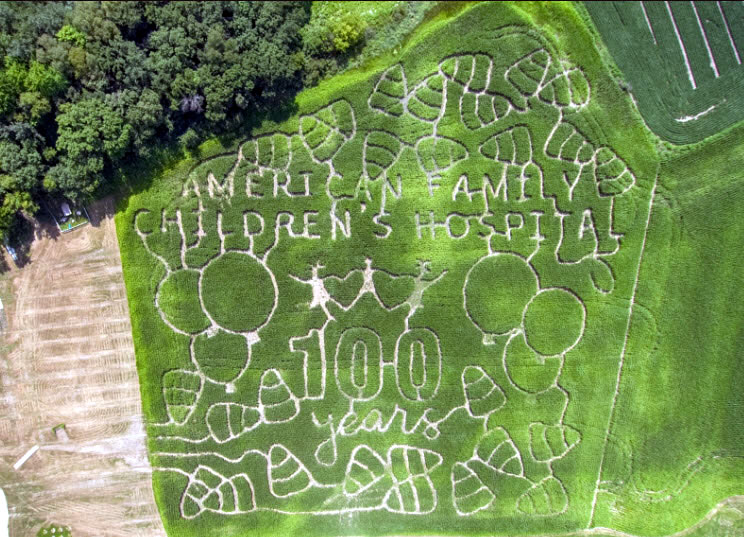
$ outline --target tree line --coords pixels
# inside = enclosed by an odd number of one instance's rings
[[[149,157],[155,147],[175,142],[192,149],[206,137],[229,130],[290,100],[298,91],[339,69],[347,55],[364,39],[364,22],[348,13],[331,20],[311,20],[311,2],[0,2],[0,236],[7,237],[21,214],[33,215],[46,196],[67,197],[76,202],[88,201],[119,166],[134,159]]]

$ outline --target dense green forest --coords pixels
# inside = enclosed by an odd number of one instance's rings
[[[311,2],[54,2],[40,3],[0,2],[0,236],[8,236],[21,215],[33,216],[46,196],[63,197],[82,202],[90,199],[115,175],[117,169],[139,159],[148,158],[155,148],[167,145],[194,148],[207,137],[232,130],[251,119],[288,104],[299,90],[339,71],[374,33],[360,12],[339,7],[315,13]],[[399,20],[409,16],[410,9],[401,3],[388,15]]]

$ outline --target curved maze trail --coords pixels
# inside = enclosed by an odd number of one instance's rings
[[[536,36],[511,27],[493,37],[494,55],[464,52],[444,56],[427,74],[410,68],[404,61],[385,70],[366,85],[366,94],[338,98],[299,117],[296,130],[262,134],[242,144],[237,152],[197,165],[169,206],[141,204],[127,215],[131,243],[153,268],[148,307],[159,332],[179,342],[180,353],[159,367],[163,420],[149,427],[156,477],[172,496],[158,498],[171,524],[187,531],[192,521],[240,517],[259,525],[285,517],[362,517],[362,525],[385,515],[420,531],[433,531],[424,514],[487,529],[496,519],[537,528],[559,527],[563,520],[585,520],[593,492],[569,468],[590,463],[589,482],[599,474],[605,433],[585,428],[581,405],[597,405],[598,423],[608,421],[625,332],[607,319],[629,315],[636,274],[626,269],[639,259],[651,185],[601,137],[586,134],[594,86],[581,67],[568,62]],[[596,359],[607,369],[598,386],[583,379],[581,371]]]

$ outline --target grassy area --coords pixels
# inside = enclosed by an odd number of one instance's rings
[[[380,27],[390,22],[390,18],[394,12],[401,10],[407,2],[397,1],[386,2],[374,1],[314,1],[312,9],[320,17],[329,17],[340,10],[344,10],[359,16],[364,19],[369,26]]]
[[[737,126],[719,139],[663,163],[637,293],[638,308],[631,326],[628,355],[612,431],[613,453],[602,474],[609,492],[601,500],[596,523],[635,534],[664,535],[687,528],[702,518],[713,505],[734,494],[741,494],[744,481],[744,428],[741,350],[744,338],[739,320],[744,316],[740,246],[744,237],[744,224],[737,214],[744,192],[744,184],[735,172],[744,164],[744,149],[741,144],[744,126]]]
[[[423,20],[428,12],[438,9],[436,1],[407,2],[397,1],[312,1],[312,18],[325,21],[346,13],[361,21],[365,29],[365,34],[361,49],[355,52],[354,57],[349,61],[352,67],[359,65],[399,46]]]
[[[83,215],[74,215],[74,214],[66,218],[65,222],[59,222],[60,230],[65,231],[69,231],[75,228],[85,224],[89,221],[87,217]]]
[[[708,257],[737,197],[733,180],[725,197],[705,198],[726,208],[708,234],[666,246],[673,228],[664,200],[686,199],[677,181],[690,161],[709,192],[707,161],[691,153],[659,165],[651,136],[595,47],[592,33],[572,4],[490,4],[437,10],[401,48],[299,95],[296,114],[282,122],[264,121],[245,142],[204,145],[197,158],[170,161],[159,178],[135,183],[116,216],[159,508],[170,535],[249,535],[274,532],[332,535],[450,534],[473,535],[564,533],[602,525],[651,536],[688,526],[741,483],[732,447],[739,441],[737,414],[720,402],[732,400],[713,381],[736,367],[729,359],[737,334],[726,324],[711,342],[715,363],[681,368],[701,352],[691,339],[711,333],[699,325],[709,304],[687,304],[683,281],[666,290],[678,301],[661,303],[668,250],[702,287],[710,268],[693,265],[701,252]],[[655,368],[648,367],[651,328],[667,335]],[[736,292],[733,251],[718,277]],[[689,220],[702,227],[711,212],[697,213],[690,193]],[[687,410],[699,400],[710,401],[718,416],[710,422],[709,405]],[[726,242],[738,240],[736,226],[728,226]],[[689,387],[681,404],[674,382]]]
[[[624,77],[626,86],[635,96],[640,111],[651,129],[661,138],[677,144],[687,144],[700,141],[744,119],[744,99],[740,91],[744,75],[741,59],[744,54],[744,34],[742,30],[744,6],[737,2],[687,2],[683,3],[639,2],[585,2],[592,19]]]
[[[314,86],[320,78],[328,78],[348,69],[363,66],[385,54],[396,54],[407,38],[423,25],[429,14],[440,10],[443,3],[434,1],[406,2],[350,2],[316,1],[312,3],[310,24],[303,30],[304,53],[306,61],[306,86]]]
[[[54,524],[46,526],[39,529],[37,533],[37,537],[71,537],[72,534],[69,527]]]

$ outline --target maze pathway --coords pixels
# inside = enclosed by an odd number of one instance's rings
[[[574,63],[538,34],[518,25],[496,28],[480,46],[433,41],[416,49],[430,60],[418,63],[409,55],[365,81],[302,108],[296,118],[272,130],[262,130],[230,152],[199,162],[186,176],[169,182],[170,197],[136,196],[118,220],[127,250],[127,281],[138,312],[134,335],[143,339],[140,360],[146,364],[148,432],[161,509],[171,526],[186,534],[218,523],[246,523],[258,534],[314,517],[330,534],[376,533],[392,523],[418,534],[436,531],[430,520],[483,532],[519,527],[533,533],[591,526],[624,359],[625,343],[655,184],[656,162],[641,144],[630,151],[597,111],[607,104],[599,72]],[[469,17],[493,8],[481,5]]]

